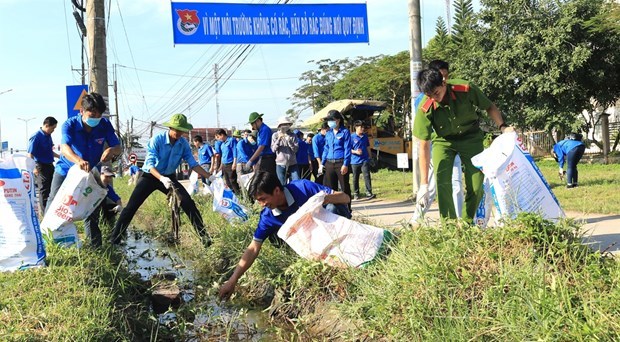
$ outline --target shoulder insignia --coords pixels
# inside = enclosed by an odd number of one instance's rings
[[[456,92],[467,92],[470,90],[470,86],[467,84],[455,84],[457,85],[452,85],[452,90]]]
[[[422,109],[425,114],[429,110],[432,105],[434,110],[437,108],[437,105],[435,101],[431,98],[427,98],[427,99],[422,105]]]

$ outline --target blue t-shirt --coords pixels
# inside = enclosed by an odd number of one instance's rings
[[[362,154],[360,155],[351,153],[351,164],[361,164],[364,162],[369,160],[368,150],[369,144],[369,140],[367,135],[363,134],[359,137],[355,132],[351,136],[352,146],[351,150],[355,150],[362,149]]]
[[[348,167],[351,163],[351,138],[349,130],[343,127],[339,127],[336,133],[331,129],[326,133],[325,140],[325,146],[322,157],[322,164],[324,165],[328,159],[344,159],[343,165]]]
[[[230,164],[234,162],[236,145],[236,139],[232,137],[228,137],[225,141],[215,145],[215,153],[221,155],[221,164]]]
[[[115,203],[119,200],[120,200],[120,196],[115,192],[112,186],[113,185],[107,185],[107,197]]]
[[[191,169],[199,165],[192,154],[191,148],[188,142],[185,138],[181,137],[172,145],[169,136],[169,131],[164,131],[151,138],[147,145],[147,153],[142,170],[150,173],[150,169],[154,167],[161,175],[172,175],[181,163],[181,159],[185,160]]]
[[[109,147],[114,147],[119,145],[119,141],[111,124],[107,118],[102,118],[99,124],[88,133],[84,128],[81,115],[77,115],[66,120],[62,127],[62,136],[61,143],[69,146],[76,155],[85,160],[93,167],[99,163],[104,150],[104,143],[107,143]],[[68,171],[74,164],[62,154],[56,165],[55,172],[65,177]]]
[[[566,139],[560,141],[554,145],[553,149],[557,156],[558,160],[559,168],[564,166],[565,159],[569,152],[574,148],[585,144],[583,142],[576,140]]]
[[[236,150],[236,154],[235,156],[237,160],[237,163],[247,163],[250,157],[253,155],[257,148],[257,145],[253,145],[246,139],[248,138],[240,139],[237,143]]]
[[[322,158],[322,156],[325,144],[325,136],[319,133],[312,138],[312,142],[313,158]]]
[[[312,157],[312,152],[310,148],[310,145],[307,143],[302,139],[298,138],[298,150],[296,154],[297,164],[300,165],[309,165],[309,161],[308,156]]]
[[[260,128],[258,129],[257,142],[258,146],[264,146],[264,148],[261,153],[261,156],[274,154],[274,153],[271,149],[271,144],[272,134],[271,130],[266,124],[262,123]]]
[[[53,146],[53,142],[51,136],[47,134],[41,129],[29,138],[28,153],[32,154],[34,160],[38,163],[46,164],[50,164],[54,162]]]
[[[130,175],[131,176],[132,176],[138,173],[140,169],[137,165],[132,165],[129,167]]]
[[[276,233],[288,218],[299,209],[299,207],[306,203],[310,197],[322,191],[328,194],[333,193],[332,189],[308,180],[303,179],[292,181],[284,186],[288,208],[283,211],[278,215],[274,214],[272,209],[268,208],[264,208],[261,213],[258,225],[255,231],[253,239],[261,243],[271,235]]]
[[[418,108],[420,103],[424,96],[424,93],[419,93],[417,97],[415,98],[414,103],[414,108],[417,112],[417,108]]]
[[[211,163],[213,154],[214,154],[213,151],[212,147],[208,144],[203,144],[198,150],[198,162],[200,165],[209,164]]]

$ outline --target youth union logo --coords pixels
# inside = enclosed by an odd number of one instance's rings
[[[189,36],[194,34],[197,30],[200,24],[200,20],[197,14],[197,10],[189,10],[176,10],[179,17],[177,21],[177,28],[181,34]]]

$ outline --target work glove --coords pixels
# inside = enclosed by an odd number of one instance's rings
[[[318,168],[318,170],[317,174],[319,175],[323,175],[324,171],[324,165],[320,164]]]
[[[416,199],[416,203],[420,205],[422,208],[426,208],[428,204],[429,198],[428,184],[421,184],[418,190]]]
[[[249,169],[251,169],[254,164],[252,161],[249,161],[246,163],[246,167]]]
[[[166,189],[170,189],[171,185],[172,185],[172,181],[167,177],[163,176],[161,176],[159,180],[163,184]]]
[[[122,205],[118,205],[113,208],[112,209],[113,212],[115,213],[119,213],[123,210],[123,206]]]
[[[558,171],[559,174],[563,174],[564,172],[563,168],[560,167]]]
[[[251,172],[252,168],[250,164],[249,166],[249,162],[244,164],[242,169],[243,171],[243,172],[247,173]]]

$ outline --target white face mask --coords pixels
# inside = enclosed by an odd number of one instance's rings
[[[279,131],[283,133],[286,133],[288,130],[289,132],[290,126],[286,125],[282,125],[278,127]]]

